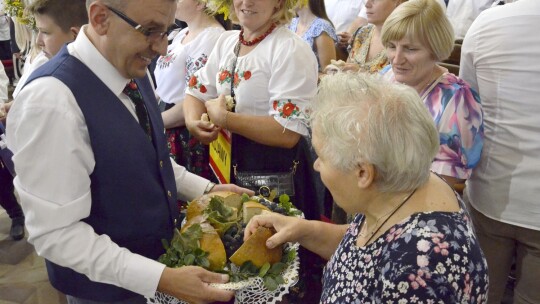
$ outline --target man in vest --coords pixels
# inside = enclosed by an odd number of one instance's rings
[[[29,240],[46,260],[49,278],[53,286],[67,295],[69,303],[146,303],[144,296],[152,297],[157,290],[191,302],[228,301],[233,293],[211,287],[207,283],[227,281],[227,276],[210,272],[198,267],[168,268],[155,261],[163,251],[160,239],[171,239],[178,216],[176,204],[177,196],[186,201],[211,191],[253,192],[231,185],[215,185],[175,164],[169,159],[163,125],[147,74],[147,66],[153,57],[166,52],[168,28],[173,24],[176,0],[87,0],[89,24],[83,27],[75,40],[32,74],[16,99],[7,120],[8,145],[14,154],[13,159],[17,173],[14,183],[26,215]]]

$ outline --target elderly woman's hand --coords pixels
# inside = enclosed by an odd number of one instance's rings
[[[266,245],[269,248],[273,248],[287,242],[296,242],[303,236],[304,228],[303,228],[308,221],[298,218],[270,212],[263,212],[263,214],[255,216],[252,218],[246,227],[244,234],[244,240],[246,240],[255,232],[257,228],[261,226],[269,228],[273,228],[276,230],[276,234],[275,234],[267,240]]]

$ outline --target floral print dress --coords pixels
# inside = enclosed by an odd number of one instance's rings
[[[321,35],[321,34],[326,33],[336,44],[337,40],[337,35],[335,30],[332,24],[328,21],[324,19],[320,18],[316,18],[311,24],[307,31],[301,36],[303,40],[307,42],[310,46],[316,56],[318,61],[318,57],[315,43],[315,39]],[[292,32],[296,32],[298,24],[299,18],[295,17],[291,22],[289,28]],[[319,61],[318,63],[319,69],[321,69]]]
[[[421,97],[427,109],[432,117],[439,132],[440,147],[430,169],[440,175],[451,176],[460,179],[467,179],[471,176],[472,170],[479,162],[484,140],[484,128],[482,108],[479,95],[463,80],[450,73],[444,73],[429,87],[422,93]],[[390,65],[381,70],[382,77],[392,82],[396,82],[392,69]]]
[[[360,68],[358,72],[367,72],[372,74],[380,71],[381,69],[389,64],[389,62],[384,49],[375,56],[372,60],[368,61],[367,59],[370,45],[375,26],[371,25],[367,25],[360,28],[356,31],[354,35],[352,44],[349,51],[349,56],[347,62],[354,63],[358,64]]]
[[[487,264],[473,230],[471,221],[460,200],[462,207],[459,212],[429,212],[417,213],[397,224],[369,245],[362,247],[356,246],[359,230],[364,219],[363,215],[356,216],[336,251],[324,269],[322,303],[336,303],[345,304],[368,303],[426,304],[431,303],[486,303],[488,283]]]

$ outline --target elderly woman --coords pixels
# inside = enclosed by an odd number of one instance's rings
[[[177,32],[167,50],[167,54],[158,59],[155,70],[155,74],[157,87],[156,91],[161,100],[165,105],[162,116],[168,140],[170,155],[178,164],[182,165],[191,172],[212,180],[213,175],[208,164],[208,146],[192,138],[185,126],[185,122],[183,110],[183,101],[188,81],[194,73],[205,65],[214,46],[219,37],[225,30],[215,17],[207,12],[204,0],[183,0],[178,2],[175,17],[180,20],[186,22],[188,27]]]
[[[470,177],[472,169],[476,166],[479,160],[483,143],[483,117],[479,96],[468,84],[436,63],[449,57],[454,46],[454,36],[452,27],[439,4],[434,0],[410,0],[397,8],[388,18],[383,27],[382,34],[382,41],[386,48],[386,52],[391,65],[382,70],[383,77],[392,81],[405,84],[413,88],[420,96],[431,115],[439,132],[440,144],[439,150],[434,159],[431,169],[452,185],[460,184]]]
[[[278,232],[265,243],[269,248],[285,242],[293,241],[329,260],[324,271],[321,303],[485,303],[488,286],[486,264],[463,202],[443,180],[430,172],[431,162],[439,147],[438,135],[430,116],[416,93],[408,87],[373,79],[365,75],[340,73],[322,79],[313,114],[313,145],[319,157],[314,165],[337,203],[349,213],[359,213],[350,225],[336,225],[290,217],[270,213],[254,217],[246,228],[245,239],[259,226],[273,227]]]

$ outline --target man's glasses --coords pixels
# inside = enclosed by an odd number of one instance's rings
[[[174,25],[170,27],[165,31],[159,31],[149,30],[136,22],[132,19],[128,17],[120,11],[110,6],[106,6],[107,8],[134,28],[136,30],[142,34],[147,37],[148,41],[152,43],[163,40],[166,37],[174,30],[178,27]]]

